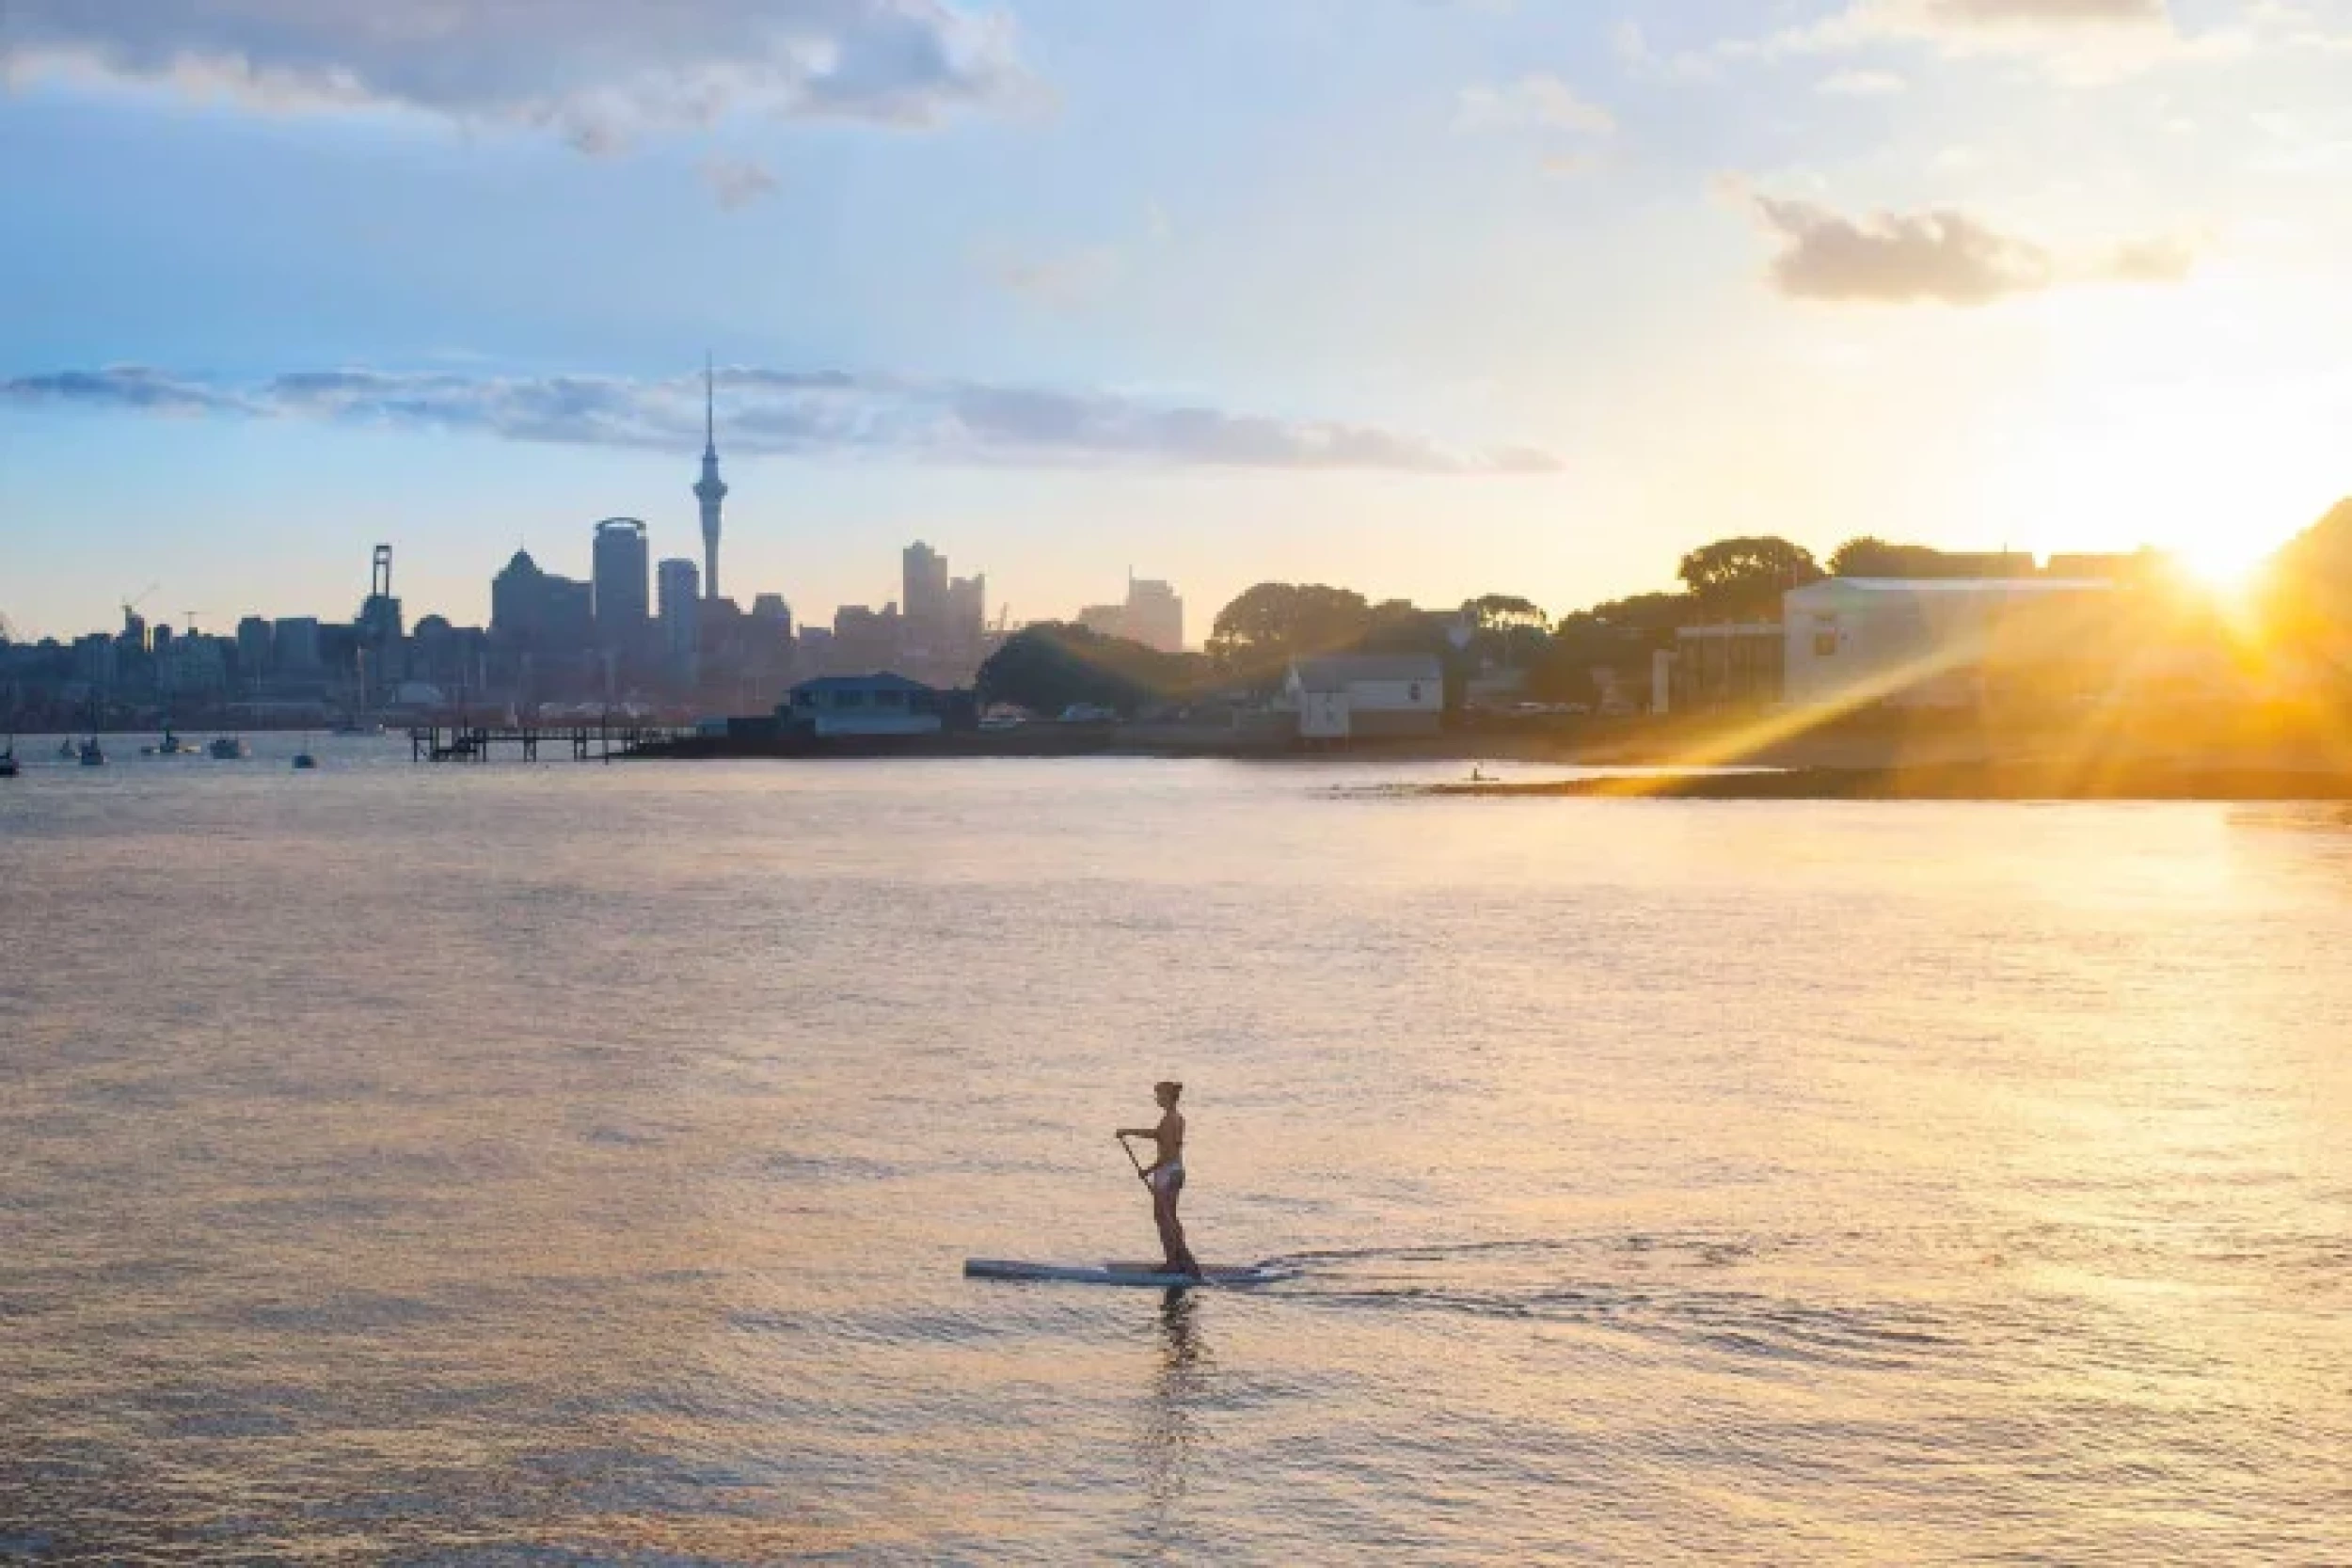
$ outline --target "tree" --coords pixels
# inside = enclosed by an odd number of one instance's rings
[[[1010,703],[1041,713],[1057,713],[1076,705],[1106,707],[1127,715],[1146,706],[1181,701],[1196,693],[1207,681],[1206,662],[1199,655],[1165,653],[1133,641],[1106,636],[1074,624],[1043,624],[1024,628],[1000,646],[980,668],[975,685],[983,703]]]
[[[1464,602],[1462,613],[1481,629],[1504,630],[1549,630],[1551,624],[1549,616],[1533,602],[1522,597],[1494,594]]]
[[[2032,575],[2033,563],[2031,556],[2009,553],[1953,553],[1924,546],[1892,543],[1867,535],[1845,542],[1829,559],[1829,572],[1836,577],[1926,579]]]
[[[1245,592],[1217,614],[1206,649],[1213,662],[1232,676],[1252,680],[1270,679],[1295,657],[1343,651],[1355,646],[1373,626],[1373,609],[1359,593],[1327,586],[1261,583]]]
[[[1554,625],[1543,658],[1531,673],[1531,689],[1537,695],[1557,700],[1591,701],[1597,694],[1593,672],[1603,668],[1629,680],[1645,677],[1653,653],[1675,648],[1677,629],[1696,618],[1697,609],[1692,594],[1654,593],[1601,604],[1586,610],[1563,614]]]
[[[1694,598],[1701,615],[1711,618],[1779,619],[1782,595],[1791,589],[1820,579],[1824,575],[1809,551],[1778,537],[1744,537],[1719,541],[1692,551],[1680,562],[1677,574]]]
[[[2338,679],[2352,674],[2352,499],[2346,499],[2314,525],[2280,548],[2265,568],[2259,587],[2264,618],[2275,648],[2315,670],[2332,671]]]

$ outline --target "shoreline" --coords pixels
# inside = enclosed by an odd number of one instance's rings
[[[1734,773],[1669,772],[1642,778],[1615,777],[1519,784],[1460,783],[1428,785],[1416,792],[1426,796],[1497,799],[1637,799],[1733,801],[1821,801],[2150,802],[2153,801],[2352,803],[2352,774],[2341,770],[2270,767],[2152,768],[2070,774],[2030,764],[1865,768],[1817,767]]]

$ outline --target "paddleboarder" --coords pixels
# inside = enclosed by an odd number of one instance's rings
[[[1200,1277],[1201,1272],[1188,1247],[1177,1211],[1184,1178],[1183,1156],[1185,1122],[1177,1106],[1183,1091],[1182,1083],[1165,1080],[1154,1085],[1153,1095],[1163,1114],[1155,1128],[1118,1130],[1122,1148],[1129,1137],[1152,1139],[1157,1155],[1151,1166],[1138,1166],[1138,1174],[1152,1193],[1153,1214],[1163,1245],[1165,1272]]]

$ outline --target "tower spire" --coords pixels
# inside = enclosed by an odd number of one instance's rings
[[[706,354],[706,450],[702,459],[700,478],[692,489],[699,505],[702,534],[704,539],[706,569],[703,589],[706,597],[713,600],[721,596],[719,575],[719,550],[723,521],[723,503],[729,490],[721,478],[715,445],[715,372],[709,353]]]

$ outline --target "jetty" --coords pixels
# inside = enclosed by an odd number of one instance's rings
[[[657,748],[668,748],[693,732],[691,726],[658,723],[615,716],[597,720],[546,722],[423,724],[408,729],[413,762],[490,762],[503,750],[516,761],[537,762],[543,746],[556,752],[567,748],[572,760],[606,762],[644,754]]]

